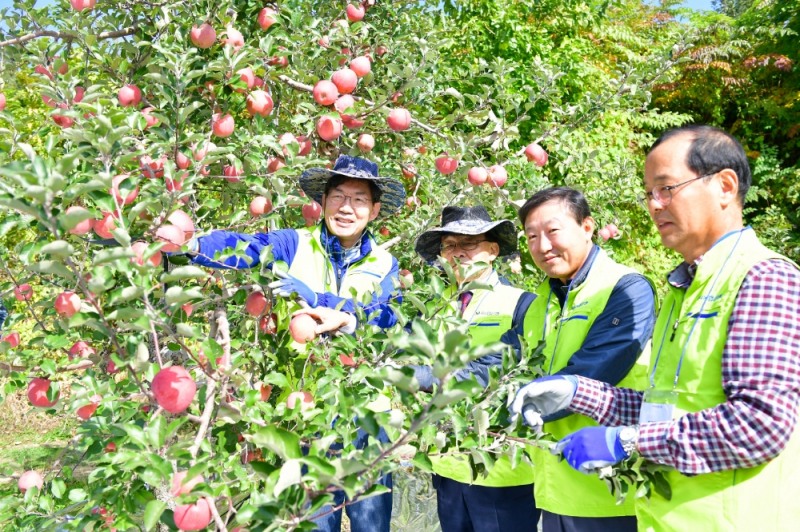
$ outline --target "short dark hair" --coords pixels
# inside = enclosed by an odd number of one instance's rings
[[[526,219],[530,213],[544,204],[551,201],[556,200],[560,201],[565,204],[578,224],[582,223],[586,218],[591,217],[591,211],[588,203],[583,193],[575,189],[568,187],[553,187],[541,190],[532,195],[520,209],[518,213],[520,220],[524,228]]]
[[[744,206],[744,201],[752,182],[752,176],[750,166],[744,150],[739,141],[724,130],[712,126],[695,124],[681,127],[666,131],[654,142],[648,153],[652,152],[657,147],[668,140],[685,134],[692,141],[687,152],[686,166],[699,176],[715,173],[727,168],[735,172],[739,184],[738,195],[740,205]]]
[[[381,194],[381,190],[372,180],[366,179],[360,179],[338,174],[331,176],[327,182],[324,190],[324,194],[327,195],[331,189],[336,187],[349,180],[364,181],[368,183],[370,189],[372,202],[375,203],[380,202]]]

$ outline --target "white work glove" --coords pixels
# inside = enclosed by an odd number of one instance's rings
[[[518,416],[521,414],[525,423],[535,430],[541,430],[543,423],[543,416],[552,415],[569,407],[577,389],[577,377],[570,375],[559,375],[555,376],[547,376],[537,379],[522,387],[517,393],[509,408],[511,415],[510,420],[512,424],[516,423]]]

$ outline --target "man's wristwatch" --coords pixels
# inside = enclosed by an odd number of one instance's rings
[[[638,425],[634,425],[632,426],[626,426],[619,431],[618,437],[621,445],[627,456],[631,456],[637,449],[637,443],[639,431]]]

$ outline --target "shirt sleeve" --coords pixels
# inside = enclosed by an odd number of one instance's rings
[[[224,231],[215,231],[209,234],[198,238],[198,245],[196,254],[192,256],[192,261],[196,264],[206,267],[228,269],[244,269],[256,267],[260,264],[260,255],[265,247],[271,245],[274,259],[284,261],[291,264],[297,250],[299,239],[297,233],[292,229],[285,229],[267,233],[247,234]],[[223,260],[215,260],[215,256],[227,249],[234,250],[242,242],[246,243],[245,257],[235,256],[227,257]]]
[[[655,296],[651,284],[640,274],[629,274],[622,277],[614,288],[603,311],[593,323],[581,347],[570,358],[566,366],[555,374],[560,375],[575,375],[614,385],[623,379],[630,371],[643,350],[652,333],[655,322]],[[564,411],[545,417],[545,421],[552,421],[568,416],[570,412]]]
[[[656,462],[669,465],[688,475],[752,467],[768,462],[779,454],[786,446],[795,429],[800,398],[800,272],[791,264],[782,260],[767,260],[756,264],[748,273],[740,287],[728,325],[727,337],[722,356],[722,385],[728,400],[714,407],[684,415],[674,421],[642,425],[637,445],[643,457]]]

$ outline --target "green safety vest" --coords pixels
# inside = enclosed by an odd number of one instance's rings
[[[538,300],[542,300],[545,310],[531,308],[526,316],[526,326],[547,332],[544,354],[544,367],[550,375],[565,367],[573,353],[580,349],[593,323],[605,308],[612,291],[622,277],[637,271],[615,262],[601,249],[597,253],[585,281],[571,289],[563,309],[559,308],[558,300],[547,279],[537,288]],[[575,470],[565,461],[545,450],[537,448],[534,452],[535,486],[535,499],[539,508],[555,514],[578,517],[608,517],[631,516],[635,514],[633,497],[629,497],[624,504],[618,504],[605,483],[595,475],[586,475]],[[581,428],[599,425],[590,418],[579,414],[571,414],[559,420],[544,424],[543,431],[552,434],[557,441]],[[649,343],[634,366],[618,385],[643,391],[647,382],[647,369],[649,362]]]
[[[296,253],[288,271],[290,275],[302,281],[317,293],[331,292],[342,297],[351,297],[351,290],[355,290],[358,300],[362,301],[365,295],[374,293],[381,281],[391,272],[394,257],[371,240],[371,252],[365,257],[349,266],[342,277],[340,286],[337,286],[337,277],[334,267],[321,243],[321,227],[317,226],[312,230],[302,228],[296,230],[299,239]]]
[[[469,322],[469,332],[472,342],[476,345],[484,345],[499,341],[502,335],[512,327],[513,313],[524,291],[520,289],[500,283],[497,273],[493,271],[485,283],[493,286],[493,290],[474,290],[472,298],[466,308],[462,317]],[[434,455],[430,457],[434,472],[438,475],[464,483],[492,487],[506,487],[533,484],[533,469],[531,463],[522,461],[513,469],[511,462],[505,455],[501,455],[490,468],[486,477],[480,476],[473,481],[468,457],[463,453],[453,455]]]
[[[721,371],[722,355],[727,336],[728,324],[740,287],[746,275],[756,263],[770,259],[790,260],[762,246],[752,228],[728,235],[712,247],[704,256],[689,287],[684,289],[671,286],[656,323],[653,342],[656,390],[672,390],[681,354],[684,353],[676,388],[678,394],[675,419],[683,414],[709,409],[728,401],[722,386]],[[688,476],[672,470],[665,476],[671,487],[672,499],[666,500],[655,492],[650,499],[637,500],[636,509],[640,530],[696,530],[711,531],[744,530],[784,531],[800,529],[800,490],[797,486],[800,475],[800,435],[796,429],[784,451],[774,459],[761,466]]]

